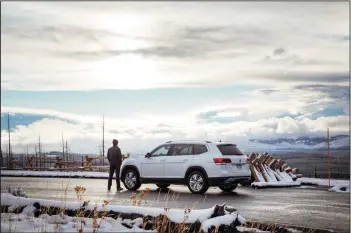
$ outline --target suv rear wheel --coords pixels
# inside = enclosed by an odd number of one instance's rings
[[[209,186],[207,181],[206,178],[202,172],[198,171],[194,171],[190,173],[190,174],[187,178],[187,185],[190,191],[195,194],[202,194],[206,192],[208,190]]]
[[[140,188],[141,184],[137,171],[134,169],[129,169],[125,171],[123,178],[123,182],[125,187],[129,190],[135,191],[136,190]]]
[[[228,187],[219,186],[220,189],[224,192],[231,192],[237,188],[238,184]]]

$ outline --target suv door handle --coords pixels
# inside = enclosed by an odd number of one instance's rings
[[[188,159],[183,159],[182,162],[184,162],[188,161]]]
[[[162,160],[160,161],[163,162],[166,160],[164,159]]]

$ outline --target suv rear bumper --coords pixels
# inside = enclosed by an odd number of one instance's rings
[[[244,176],[242,177],[209,177],[208,180],[210,186],[231,186],[237,184],[250,184],[251,180],[251,176]]]

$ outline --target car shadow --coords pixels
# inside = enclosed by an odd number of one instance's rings
[[[152,196],[163,195],[182,195],[183,198],[184,196],[185,195],[195,197],[204,197],[209,198],[221,196],[222,197],[229,197],[244,198],[248,198],[252,197],[248,193],[235,190],[231,192],[224,192],[218,189],[209,189],[206,193],[202,194],[194,194],[190,192],[191,191],[185,189],[183,190],[168,188],[160,189],[162,188],[152,188],[154,189],[149,189],[148,194],[148,195]],[[134,193],[137,195],[142,192],[144,192],[148,189],[144,188],[141,188],[143,189],[138,189],[137,191],[133,191],[125,190],[119,193],[127,194],[131,194]]]

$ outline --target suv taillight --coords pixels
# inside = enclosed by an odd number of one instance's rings
[[[224,165],[232,162],[231,161],[229,158],[213,158],[213,160],[216,164],[220,165]]]

